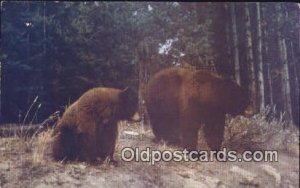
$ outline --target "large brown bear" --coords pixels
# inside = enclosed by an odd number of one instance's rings
[[[66,110],[58,124],[54,130],[54,134],[55,136],[52,150],[53,156],[55,160],[74,160],[85,161],[93,163],[97,161],[98,159],[103,160],[109,157],[112,161],[118,132],[117,122],[120,120],[130,119],[135,113],[137,106],[137,95],[132,90],[127,88],[122,90],[111,88],[103,88],[99,87],[90,90],[85,93]]]
[[[206,71],[200,70],[195,71],[179,68],[169,68],[161,71],[154,75],[147,86],[146,95],[146,104],[153,132],[158,140],[162,139],[170,143],[177,144],[181,144],[189,150],[193,150],[197,149],[198,131],[201,125],[205,123],[204,132],[208,146],[213,150],[219,150],[223,140],[225,121],[225,114],[237,115],[243,112],[248,104],[248,99],[246,90],[242,89],[239,85],[230,79],[221,77]]]

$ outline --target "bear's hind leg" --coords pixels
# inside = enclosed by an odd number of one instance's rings
[[[181,137],[180,139],[183,147],[189,151],[196,150],[197,150],[198,134],[198,127],[191,127],[183,126],[181,129]]]
[[[221,147],[223,140],[224,134],[225,120],[225,116],[223,115],[213,115],[209,120],[205,122],[204,130],[206,141],[211,150],[213,150],[217,151],[221,149]]]
[[[67,160],[75,160],[77,156],[78,152],[77,143],[77,134],[76,134],[74,129],[70,127],[61,127],[56,136],[54,139],[53,148],[53,158],[58,161]]]
[[[179,114],[181,114],[179,118],[180,118],[180,130],[179,128],[180,134],[180,139],[182,146],[188,150],[188,151],[195,150],[197,149],[198,139],[198,133],[199,129],[201,126],[201,122],[198,114],[196,108],[195,109],[192,102],[192,105],[189,106],[189,108],[182,108],[182,112]]]

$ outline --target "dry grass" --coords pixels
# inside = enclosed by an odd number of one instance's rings
[[[51,144],[53,139],[52,135],[53,129],[46,130],[48,131],[43,132],[37,136],[32,138],[31,141],[33,149],[32,152],[32,160],[33,164],[45,164],[45,159],[47,159],[50,149]]]
[[[240,151],[249,150],[278,150],[287,151],[294,155],[299,156],[299,130],[293,126],[283,126],[287,123],[281,119],[271,118],[268,122],[266,119],[270,112],[270,108],[266,108],[262,113],[256,115],[251,118],[247,118],[240,116],[233,118],[227,118],[227,125],[224,138],[223,146],[228,148],[228,149]],[[2,147],[9,148],[18,148],[14,151],[21,153],[32,153],[32,164],[37,165],[46,163],[50,159],[49,154],[52,141],[52,134],[53,128],[34,136],[29,139],[25,137],[21,137],[15,136],[2,140]],[[149,126],[136,123],[129,125],[125,120],[119,123],[119,139],[127,140],[124,142],[117,142],[116,149],[118,156],[122,148],[136,145],[142,149],[149,147],[160,150],[173,150],[178,148],[171,146],[169,146],[162,142],[155,144],[150,141],[154,138],[154,136]],[[209,149],[206,144],[202,132],[200,132],[199,141],[199,148],[204,149]]]
[[[229,117],[227,120],[227,125],[225,132],[225,139],[223,145],[231,149],[240,150],[258,150],[262,149],[267,150],[281,150],[290,152],[299,155],[299,130],[295,126],[290,124],[282,118],[275,118],[272,114],[274,113],[270,107],[266,107],[261,113],[257,114],[250,118],[246,118],[242,116],[240,116],[230,119]]]

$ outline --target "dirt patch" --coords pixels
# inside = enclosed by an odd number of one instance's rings
[[[187,162],[156,162],[154,166],[147,162],[126,162],[121,160],[121,152],[124,147],[138,147],[143,150],[149,147],[153,150],[168,150],[173,151],[180,148],[168,146],[163,143],[152,143],[153,135],[149,127],[145,127],[138,124],[129,125],[124,122],[120,124],[118,143],[116,148],[115,157],[119,162],[117,166],[106,164],[91,166],[85,163],[70,163],[64,164],[53,161],[50,157],[49,148],[51,144],[51,130],[48,131],[34,138],[25,140],[17,137],[4,138],[0,138],[0,188],[20,187],[24,188],[29,187],[45,188],[50,187],[85,187],[89,188],[98,187],[182,187],[259,187],[299,187],[299,157],[283,151],[279,153],[278,162]]]

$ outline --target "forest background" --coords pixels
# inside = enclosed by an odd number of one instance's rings
[[[144,88],[153,74],[164,67],[179,66],[190,69],[206,69],[234,79],[241,85],[248,88],[252,104],[257,112],[268,106],[274,109],[274,116],[287,119],[299,127],[299,87],[300,65],[300,6],[296,3],[287,3],[257,2],[247,3],[175,2],[108,2],[12,1],[1,1],[1,40],[0,63],[0,122],[22,122],[24,118],[28,121],[39,122],[43,120],[56,110],[60,110],[77,99],[81,94],[90,88],[100,86],[122,88],[129,86],[139,91],[140,112],[144,113],[143,102]]]

